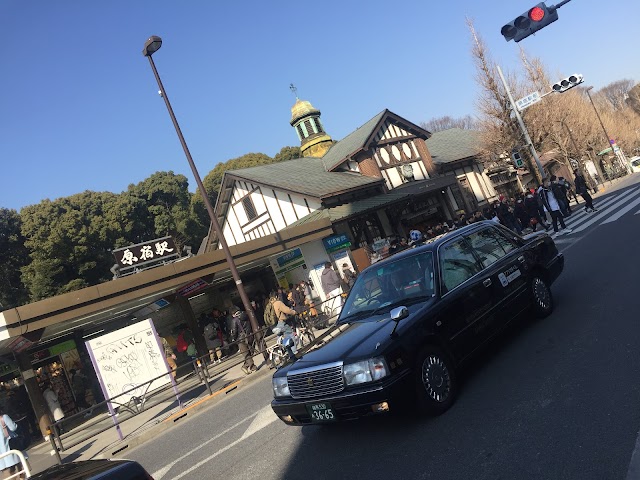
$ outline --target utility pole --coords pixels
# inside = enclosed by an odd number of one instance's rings
[[[580,152],[572,132],[568,125],[566,123],[564,119],[560,120],[560,122],[566,129],[570,139],[577,154]],[[604,182],[601,170],[598,162],[593,160],[588,151],[589,158],[592,162],[597,171],[600,182],[602,183]],[[579,161],[578,164],[581,171],[584,170],[582,165]],[[597,186],[598,182],[594,180]],[[588,177],[591,177],[590,173]]]
[[[512,96],[511,92],[504,77],[500,66],[497,66],[497,70],[506,92],[512,108],[524,137],[531,154],[535,161],[537,169],[532,172],[535,176],[538,183],[541,185],[546,177],[543,167],[526,128],[519,111]]]
[[[602,129],[608,144],[614,154],[620,165],[624,167],[627,175],[631,173],[631,168],[623,153],[619,149],[616,144],[615,140],[611,138],[606,129],[593,100],[590,92],[593,88],[593,86],[586,87],[586,92],[593,107],[595,113]]]

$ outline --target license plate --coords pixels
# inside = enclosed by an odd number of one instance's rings
[[[327,422],[334,421],[337,419],[335,414],[330,404],[328,403],[316,403],[312,404],[308,404],[307,409],[313,422]]]

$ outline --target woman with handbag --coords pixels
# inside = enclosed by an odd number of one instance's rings
[[[2,428],[2,441],[0,441],[0,454],[5,453],[13,449],[20,449],[18,444],[22,443],[20,437],[15,433],[18,427],[18,425],[0,408],[0,424]],[[3,479],[15,473],[18,468],[21,461],[17,455],[13,454],[0,458],[0,468],[3,473]]]

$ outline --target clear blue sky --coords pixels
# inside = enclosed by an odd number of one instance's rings
[[[461,116],[474,112],[475,85],[465,14],[472,18],[495,58],[504,68],[514,68],[518,62],[518,44],[505,42],[499,31],[503,24],[534,5],[534,1],[378,1],[270,2],[250,0],[239,2],[137,0],[98,2],[92,1],[6,0],[0,1],[0,159],[2,167],[1,207],[16,208],[88,190],[119,192],[157,172],[170,170],[187,175],[192,192],[196,187],[149,66],[141,52],[145,39],[154,34],[163,37],[163,48],[153,56],[202,178],[218,163],[255,151],[274,156],[282,146],[299,144],[289,121],[294,98],[288,87],[293,81],[300,96],[321,110],[326,131],[339,140],[386,107],[415,123],[442,115]],[[573,0],[559,10],[560,20],[521,43],[531,55],[541,56],[553,70],[562,74],[583,73],[587,83],[598,88],[623,77],[640,81],[638,46],[639,0]]]

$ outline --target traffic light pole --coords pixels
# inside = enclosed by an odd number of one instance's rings
[[[546,177],[543,167],[529,135],[509,88],[501,70],[500,66],[497,66],[497,70],[506,92],[512,108],[531,154],[536,162],[537,172],[533,172],[539,184],[543,182]]]

